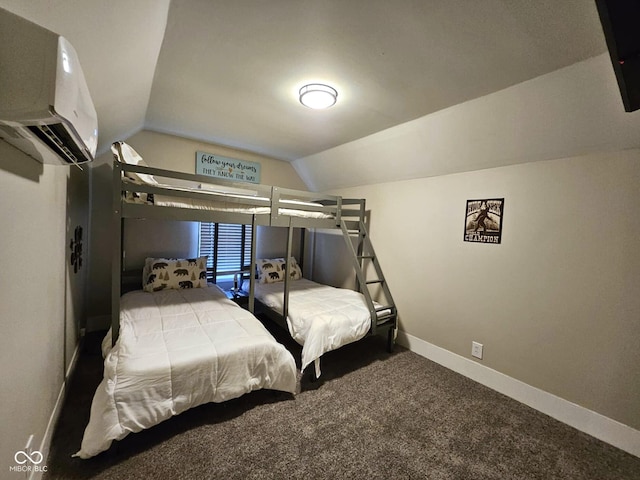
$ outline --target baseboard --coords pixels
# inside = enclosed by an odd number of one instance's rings
[[[48,456],[54,431],[61,413],[67,391],[69,381],[78,361],[81,343],[79,341],[75,349],[68,367],[55,404],[47,426],[41,443],[39,449],[45,461],[42,465],[47,465],[46,460]],[[32,471],[29,480],[40,480],[45,472],[39,471]]]
[[[629,453],[640,458],[640,431],[554,395],[520,381],[461,356],[413,336],[399,329],[397,337],[397,343],[420,355],[505,395],[510,397],[570,426]]]

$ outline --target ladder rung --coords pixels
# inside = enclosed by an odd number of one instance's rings
[[[390,306],[384,306],[376,307],[375,310],[376,312],[380,312],[386,310],[391,310],[395,307],[392,305],[388,305]]]
[[[356,258],[360,259],[373,259],[376,257],[373,255],[361,255]]]
[[[360,229],[360,222],[357,220],[348,220],[343,217],[342,224],[342,225],[348,229]]]
[[[367,281],[366,284],[373,284],[384,283],[385,280],[383,279],[379,279],[375,280]]]
[[[390,314],[385,316],[379,317],[377,317],[377,320],[376,325],[379,326],[383,324],[389,322],[387,321],[392,320],[396,317],[395,316],[394,314]]]

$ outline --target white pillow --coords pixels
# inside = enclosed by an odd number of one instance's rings
[[[112,143],[111,150],[118,161],[131,165],[136,165],[146,167],[148,166],[143,159],[131,146],[124,142],[121,141]],[[153,175],[131,172],[125,172],[125,177],[131,180],[135,183],[142,184],[144,183],[149,184],[158,184]]]

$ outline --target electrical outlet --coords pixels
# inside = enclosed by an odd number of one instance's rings
[[[471,355],[476,358],[481,359],[483,358],[483,344],[473,341],[472,342],[472,346]]]

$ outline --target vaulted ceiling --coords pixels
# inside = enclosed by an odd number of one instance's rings
[[[112,141],[126,138],[143,128],[252,151],[290,162],[457,104],[495,92],[607,51],[594,2],[587,0],[132,0],[0,0],[0,6],[65,36],[76,47],[98,114],[100,129],[99,151],[105,152]],[[312,82],[329,83],[339,91],[337,105],[323,111],[313,111],[301,105],[296,97],[300,86]]]

